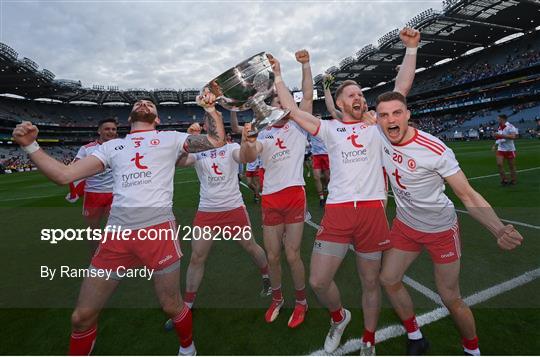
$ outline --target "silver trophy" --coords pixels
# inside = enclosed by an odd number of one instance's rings
[[[253,56],[221,74],[213,80],[209,82],[206,86],[216,97],[218,103],[226,109],[233,111],[243,111],[251,109],[255,116],[251,123],[253,127],[248,134],[251,136],[255,135],[266,127],[274,124],[289,114],[289,110],[276,108],[266,104],[264,100],[274,95],[274,80],[275,76],[271,68],[271,65],[265,53],[261,52]]]

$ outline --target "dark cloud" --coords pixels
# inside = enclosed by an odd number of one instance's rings
[[[326,2],[235,2],[111,1],[69,1],[3,2],[0,23],[2,28],[0,41],[9,45],[19,52],[19,56],[31,58],[43,68],[49,69],[60,78],[81,80],[85,86],[99,85],[117,85],[121,88],[198,88],[228,68],[258,52],[269,51],[281,60],[284,78],[291,87],[300,84],[300,66],[294,59],[294,52],[304,47],[311,52],[313,75],[320,73],[370,43],[375,44],[377,39],[388,31],[402,26],[416,14],[430,7],[440,9],[441,1],[432,1],[348,1]]]

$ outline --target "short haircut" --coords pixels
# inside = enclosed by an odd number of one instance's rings
[[[382,102],[387,102],[395,100],[402,102],[406,107],[407,105],[407,101],[405,97],[401,93],[393,91],[383,93],[377,97],[375,107],[376,107]]]
[[[498,117],[506,121],[508,117],[506,116],[508,115],[503,114],[499,114]]]
[[[361,87],[356,81],[352,80],[346,80],[340,84],[336,90],[335,95],[336,101],[341,94],[345,88],[349,86],[354,85],[361,89]]]
[[[118,123],[116,119],[111,117],[110,118],[106,118],[99,121],[98,123],[98,127],[101,127],[103,124],[108,123],[114,123],[117,127],[118,125]]]

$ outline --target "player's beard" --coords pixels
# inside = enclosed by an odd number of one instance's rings
[[[152,112],[148,112],[140,111],[133,110],[130,115],[130,118],[131,122],[143,122],[153,124],[157,116],[156,114]]]
[[[355,110],[353,105],[351,105],[344,108],[345,113],[349,115],[353,120],[358,121],[362,120],[363,116],[365,112],[364,108],[362,105],[362,109],[357,109]]]

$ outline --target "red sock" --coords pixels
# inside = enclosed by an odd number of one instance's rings
[[[181,347],[185,348],[189,347],[192,343],[192,314],[190,309],[185,304],[182,311],[172,319],[174,324],[175,329],[179,339]]]
[[[263,277],[267,277],[269,274],[269,270],[268,265],[266,265],[262,268],[260,268],[260,272]]]
[[[412,333],[418,330],[419,328],[416,320],[416,316],[414,314],[411,318],[402,321],[407,333]]]
[[[69,351],[69,355],[79,355],[77,356],[85,355],[89,355],[93,349],[96,338],[97,332],[97,325],[88,330],[79,332],[72,331],[70,339]]]
[[[372,347],[373,346],[375,345],[375,332],[370,331],[366,329],[364,329],[364,331],[362,339],[364,343],[366,343],[370,342]]]
[[[330,311],[331,317],[334,323],[338,323],[342,321],[344,318],[344,312],[342,307],[338,308],[340,309],[334,311]]]
[[[282,292],[281,290],[281,286],[280,288],[274,289],[272,289],[272,299],[275,301],[279,301],[283,300]]]
[[[469,340],[465,338],[462,339],[463,346],[467,349],[470,350],[475,350],[479,348],[479,340],[477,336],[470,340]]]
[[[184,295],[184,301],[187,303],[193,303],[196,297],[197,293],[198,292],[188,292],[186,291]]]
[[[295,293],[296,302],[298,303],[305,304],[306,302],[306,295],[305,288],[301,288],[303,289],[296,290]]]

